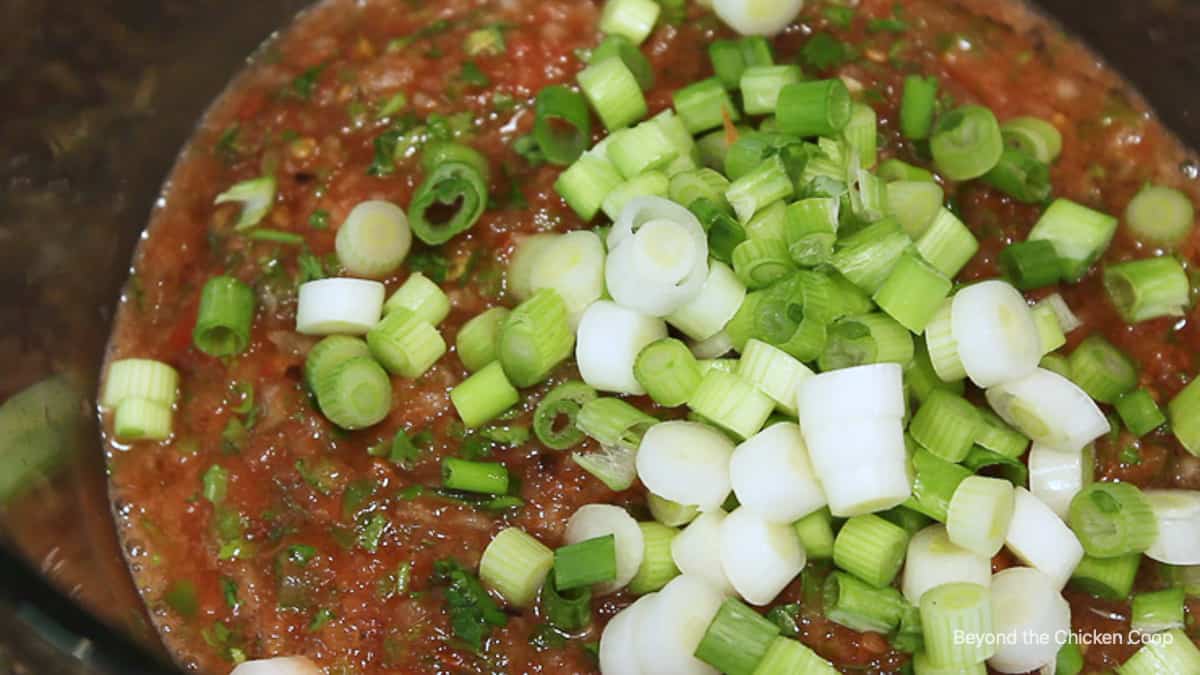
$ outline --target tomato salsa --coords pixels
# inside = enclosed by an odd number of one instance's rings
[[[391,292],[418,271],[443,289],[451,306],[439,329],[450,346],[465,322],[491,307],[517,305],[505,271],[512,254],[528,235],[592,228],[554,190],[563,168],[547,162],[532,140],[535,95],[550,84],[572,84],[598,41],[602,2],[325,0],[264,46],[208,113],[172,173],[134,262],[112,337],[110,361],[138,357],[170,364],[181,382],[169,441],[124,443],[108,435],[111,498],[134,578],[166,645],[188,672],[226,673],[244,659],[303,654],[331,673],[598,673],[596,646],[606,622],[636,598],[626,591],[595,598],[589,625],[573,633],[554,629],[541,609],[508,612],[476,643],[460,629],[461,610],[477,587],[455,581],[455,572],[477,570],[483,550],[501,529],[517,526],[552,548],[562,543],[567,519],[584,504],[611,503],[650,519],[641,485],[616,493],[561,452],[545,448],[530,432],[535,405],[556,384],[581,377],[571,359],[523,394],[516,409],[479,428],[465,428],[448,393],[470,374],[457,355],[448,352],[418,378],[392,377],[392,407],[381,424],[347,432],[323,417],[305,381],[305,358],[318,339],[296,332],[297,290],[305,282],[341,275],[336,247],[338,227],[361,201],[381,199],[406,209],[422,181],[421,148],[432,141],[457,141],[481,152],[488,162],[487,209],[472,228],[437,247],[416,243],[399,271],[383,282]],[[1062,134],[1062,154],[1050,171],[1053,194],[1118,215],[1147,182],[1174,188],[1198,201],[1197,164],[1121,80],[1072,39],[1019,3],[976,0],[862,0],[856,3],[809,2],[794,23],[771,41],[777,63],[798,63],[809,77],[839,78],[878,115],[879,156],[928,167],[928,149],[902,135],[898,119],[905,76],[936,76],[942,106],[982,103],[1001,120],[1031,115],[1051,122]],[[1140,386],[1164,407],[1200,369],[1200,333],[1193,313],[1127,325],[1106,297],[1100,266],[1153,255],[1122,223],[1101,261],[1080,283],[1047,286],[1027,295],[1031,301],[1059,292],[1084,324],[1067,335],[1066,354],[1091,335],[1101,335],[1136,362]],[[823,615],[821,583],[831,564],[813,560],[772,604],[792,606],[795,637],[843,671],[893,673],[911,660],[883,634],[850,630]],[[666,2],[654,30],[641,46],[655,79],[645,96],[651,116],[672,106],[672,92],[713,74],[707,45],[737,35],[699,4]],[[978,181],[944,181],[945,196],[981,244],[958,280],[997,278],[1001,250],[1024,239],[1044,211]],[[1200,489],[1200,461],[1162,428],[1139,437],[1121,430],[1095,443],[1095,478],[1151,488]],[[256,311],[247,346],[238,356],[216,358],[196,348],[193,337],[205,282],[222,274],[252,287]],[[517,507],[440,490],[445,457],[504,463]],[[1075,631],[1129,634],[1130,603],[1100,599],[1068,585]],[[268,174],[275,176],[276,193],[254,236],[237,226],[241,206],[213,202],[230,185]],[[1120,643],[1083,645],[1087,673],[1114,669],[1138,648]],[[1174,251],[1191,275],[1200,252],[1199,229]],[[1136,589],[1157,589],[1164,584],[1156,564],[1143,558]],[[626,399],[658,417],[676,416],[644,396]],[[996,571],[1017,564],[1003,551],[992,562]]]

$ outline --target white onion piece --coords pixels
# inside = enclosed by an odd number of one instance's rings
[[[911,481],[901,417],[840,418],[802,427],[810,458],[833,515],[847,517],[885,510],[901,503],[911,495]],[[819,376],[804,381],[810,382]]]
[[[1074,313],[1070,308],[1063,297],[1058,293],[1054,293],[1040,300],[1036,305],[1044,305],[1050,307],[1057,317],[1060,327],[1064,334],[1072,332],[1084,324]]]
[[[721,331],[707,339],[699,342],[690,342],[688,346],[691,351],[696,358],[701,360],[714,359],[719,358],[733,351],[734,344],[732,339],[727,332]]]
[[[1158,523],[1158,538],[1146,552],[1147,556],[1160,562],[1173,565],[1200,565],[1200,491],[1186,490],[1148,490],[1144,493],[1152,508]]]
[[[727,436],[704,424],[685,421],[671,421],[654,425],[644,435],[636,455],[636,465],[639,478],[648,490],[662,497],[682,504],[698,506],[702,511],[710,511],[720,507],[730,493],[730,459],[735,446]]]
[[[789,524],[769,522],[745,507],[739,507],[727,516],[721,526],[720,535],[721,566],[735,590],[750,604],[761,606],[768,604],[802,571],[806,563],[806,553],[793,527]]]
[[[908,545],[901,587],[906,599],[915,606],[919,605],[921,597],[925,592],[945,583],[958,582],[974,583],[986,587],[990,585],[991,575],[991,560],[958,546],[950,541],[944,525],[936,524],[925,528],[914,535]]]
[[[693,340],[705,341],[719,334],[737,312],[744,300],[747,291],[745,286],[728,265],[714,260],[709,263],[708,275],[701,289],[696,297],[676,310],[667,317],[667,322]]]
[[[612,534],[614,538],[617,568],[617,574],[615,580],[596,585],[595,592],[600,595],[615,592],[628,584],[636,574],[644,556],[644,537],[636,520],[620,507],[606,504],[590,504],[582,507],[575,512],[568,521],[563,538],[568,545]]]
[[[645,346],[667,336],[667,328],[662,320],[602,299],[591,304],[583,314],[579,322],[576,347],[576,360],[583,381],[599,390],[641,396],[645,391],[634,375],[634,365],[638,354]]]
[[[991,668],[1003,673],[1026,673],[1055,661],[1059,649],[1066,641],[1071,628],[1070,622],[1071,616],[1070,607],[1050,577],[1036,569],[1025,567],[1014,567],[999,572],[991,578],[991,600],[993,616],[993,630],[998,636],[995,653],[987,662]]]
[[[660,197],[640,197],[629,201],[614,225],[607,242],[609,251],[605,273],[608,290],[617,303],[654,316],[667,316],[690,302],[699,295],[708,276],[708,251],[706,234],[696,217],[685,208]]]
[[[232,670],[231,675],[323,675],[323,670],[306,657],[298,656],[291,656],[247,661],[240,664]]]
[[[508,290],[517,300],[522,301],[528,299],[533,293],[531,286],[533,273],[537,267],[541,252],[551,243],[563,235],[552,233],[541,233],[528,236],[520,241],[509,261],[506,276],[506,285]]]
[[[1021,293],[1006,281],[990,280],[969,286],[959,291],[953,298],[952,311],[952,332],[958,347],[959,356],[969,378],[979,387],[986,388],[1022,378],[1036,369],[1042,355],[1040,334],[1030,309]]]
[[[1054,372],[1039,368],[1023,378],[987,390],[986,397],[993,410],[1009,424],[1037,443],[1063,450],[1078,450],[1110,431],[1109,422],[1093,400],[1080,388],[1068,379]]]
[[[643,675],[634,647],[636,637],[641,628],[641,620],[657,593],[650,593],[640,598],[610,619],[601,636],[598,654],[600,670],[605,675]]]
[[[299,287],[296,326],[297,332],[308,335],[326,335],[337,334],[362,335],[366,333],[380,321],[386,290],[384,285],[377,281],[349,278],[328,278],[304,283]]]
[[[713,0],[712,5],[715,12],[725,23],[742,35],[775,35],[784,30],[797,16],[804,5],[804,0]]]
[[[693,655],[725,597],[700,578],[685,574],[673,579],[650,601],[639,616],[638,629],[633,644],[642,672],[648,675],[716,675],[717,671]]]
[[[733,596],[736,592],[724,571],[721,563],[720,532],[727,515],[724,511],[717,509],[699,515],[673,539],[671,545],[672,559],[682,574],[704,579],[710,586],[726,596]]]
[[[803,435],[798,424],[782,422],[771,426],[740,444],[734,451],[730,464],[731,485],[742,507],[751,510],[769,522],[789,524],[826,505],[826,498],[810,462]]]
[[[1083,556],[1084,551],[1075,534],[1048,506],[1025,489],[1019,487],[1015,489],[1014,509],[1005,544],[1021,561],[1046,574],[1054,583],[1054,587],[1057,591],[1063,587]]]
[[[1034,443],[1028,457],[1029,479],[1029,488],[1031,493],[1046,504],[1061,518],[1066,519],[1069,511],[1071,501],[1078,492],[1082,490],[1085,482],[1085,467],[1083,451],[1061,451],[1038,443]]]
[[[580,230],[571,232],[556,238],[542,246],[538,254],[530,279],[530,288],[533,293],[546,287],[557,291],[566,303],[573,327],[577,326],[585,309],[602,296],[604,289],[604,273],[605,247],[599,236],[593,232]]]
[[[818,426],[835,419],[866,417],[904,417],[905,405],[902,381],[902,368],[896,363],[883,363],[856,367],[826,372],[804,380],[798,388],[798,398],[797,405],[800,425],[806,429],[810,426]]]

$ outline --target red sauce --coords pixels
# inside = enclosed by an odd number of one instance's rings
[[[395,380],[394,410],[384,423],[366,431],[340,433],[313,410],[299,377],[311,340],[293,333],[299,255],[330,256],[337,224],[362,199],[387,199],[405,205],[421,176],[414,159],[385,176],[368,176],[376,138],[400,117],[435,123],[466,111],[475,121],[463,139],[490,157],[497,208],[440,250],[453,311],[440,328],[450,345],[460,324],[488,306],[508,303],[501,272],[517,238],[527,233],[585,227],[551,189],[557,169],[530,166],[511,145],[532,126],[531,97],[546,84],[571,81],[581,65],[577,52],[597,42],[598,3],[569,0],[428,3],[332,0],[308,12],[267,48],[213,108],[177,166],[139,254],[114,334],[112,358],[135,356],[164,360],[179,369],[184,381],[172,442],[110,447],[112,495],[135,577],[167,646],[191,671],[228,672],[234,658],[305,653],[333,673],[436,672],[593,672],[596,662],[583,648],[630,599],[623,593],[596,603],[592,627],[560,646],[538,646],[538,614],[513,615],[477,656],[454,641],[441,592],[430,579],[434,562],[450,556],[471,569],[496,531],[515,524],[554,547],[570,514],[586,503],[611,502],[642,509],[641,488],[615,495],[560,454],[529,445],[491,450],[521,482],[524,508],[504,516],[430,497],[402,498],[404,487],[438,484],[440,457],[459,453],[462,443],[447,391],[467,374],[452,354],[417,381]],[[908,72],[936,73],[954,101],[982,101],[1003,118],[1030,113],[1052,120],[1064,135],[1064,154],[1053,169],[1055,193],[1117,214],[1146,180],[1199,192],[1177,169],[1186,154],[1117,79],[1084,50],[1015,4],[965,0],[862,0],[851,28],[833,25],[816,2],[775,44],[781,61],[790,59],[817,32],[830,33],[856,46],[859,58],[826,72],[855,80],[880,115],[883,154],[919,162],[917,149],[900,138],[895,122],[900,82]],[[1164,402],[1195,372],[1200,337],[1192,317],[1126,326],[1114,315],[1094,274],[1080,284],[1060,289],[1086,324],[1070,340],[1101,332],[1138,361],[1144,386]],[[223,362],[198,352],[190,343],[200,289],[207,277],[230,273],[254,285],[260,306],[248,352]],[[1097,476],[1147,486],[1200,487],[1200,469],[1169,434],[1100,441]],[[648,99],[652,113],[669,105],[671,90],[710,74],[705,45],[727,29],[699,13],[680,26],[660,26],[643,47],[658,75]],[[948,186],[951,196],[983,244],[963,278],[994,276],[996,254],[1008,242],[1022,239],[1040,212],[981,186]],[[892,673],[908,660],[877,634],[858,634],[806,610],[800,638],[845,670]],[[264,226],[302,235],[303,249],[234,237],[237,206],[213,207],[213,198],[232,183],[260,175],[264,166],[275,167],[280,192]],[[240,515],[246,547],[236,556],[222,556],[215,533],[219,516],[200,494],[201,475],[216,463],[232,477],[224,508]],[[365,452],[400,429],[433,434],[422,460],[407,471]],[[1076,630],[1127,631],[1127,608],[1070,592]],[[463,40],[472,29],[503,24],[506,52],[472,59],[489,84],[465,83]],[[253,386],[257,419],[241,438],[222,438],[240,401],[233,383]],[[380,513],[386,525],[373,552],[356,543],[355,525]],[[1089,646],[1085,655],[1090,668],[1112,668],[1132,650]],[[1148,254],[1122,232],[1104,258],[1114,262]],[[195,587],[196,608],[183,614],[168,602],[170,591],[188,583]],[[866,20],[888,18],[896,7],[909,26],[901,33],[868,30]],[[395,117],[377,120],[377,105],[400,93],[408,103]],[[299,545],[313,548],[307,565],[288,563],[288,550]],[[1181,251],[1194,261],[1200,232]],[[799,596],[799,581],[779,601]],[[1139,445],[1138,462],[1122,450]],[[408,272],[386,281],[393,290]],[[528,408],[512,423],[528,424]],[[555,378],[575,375],[568,365]]]

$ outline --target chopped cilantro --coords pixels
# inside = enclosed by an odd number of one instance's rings
[[[231,608],[235,608],[239,605],[238,590],[238,584],[233,578],[222,576],[220,582],[223,596],[227,605]]]
[[[323,63],[322,64],[308,68],[292,80],[285,92],[289,95],[304,100],[310,99],[315,88],[318,79],[325,66]]]
[[[317,554],[317,549],[313,546],[302,544],[296,544],[288,547],[285,552],[287,560],[292,563],[303,566],[308,564]]]
[[[269,242],[287,245],[299,246],[305,243],[304,238],[299,234],[266,228],[257,228],[246,233],[247,237],[253,240]]]
[[[1129,465],[1136,465],[1140,464],[1142,460],[1140,450],[1136,445],[1129,445],[1122,450],[1119,454],[1119,458],[1122,463]]]
[[[382,513],[377,511],[364,518],[359,518],[357,541],[360,547],[370,553],[375,553],[378,549],[384,533],[389,523],[388,518]]]
[[[398,92],[380,104],[378,109],[375,115],[377,119],[386,118],[398,112],[406,106],[408,102],[407,97],[403,92]]]
[[[454,635],[477,653],[482,651],[484,642],[493,627],[504,627],[507,623],[507,617],[487,592],[478,579],[454,559],[444,559],[435,563],[434,582],[445,586],[444,596]]]
[[[420,446],[401,428],[395,435],[390,445],[388,456],[389,461],[405,469],[411,469],[422,453]]]
[[[515,139],[512,144],[512,148],[514,152],[525,160],[532,166],[538,166],[544,163],[545,159],[544,155],[538,143],[532,135],[525,135]]]
[[[238,138],[240,131],[239,125],[235,124],[227,128],[218,139],[213,150],[221,160],[227,164],[232,163],[238,159],[241,153],[241,149],[238,145]]]
[[[411,272],[418,272],[422,273],[431,280],[439,284],[445,282],[449,271],[449,261],[436,250],[425,249],[412,252],[406,261]]]
[[[541,652],[564,647],[567,641],[567,636],[554,627],[548,624],[541,624],[530,634],[529,643],[537,652]]]
[[[490,78],[482,71],[474,61],[466,61],[463,66],[459,76],[461,80],[472,86],[483,87],[488,86],[491,82]]]
[[[315,229],[326,229],[329,225],[330,213],[323,209],[318,209],[313,211],[308,220],[309,226]]]
[[[907,31],[909,27],[907,22],[898,18],[893,17],[891,18],[870,20],[867,25],[868,30],[872,32],[888,32],[901,33]]]
[[[248,430],[241,418],[234,416],[229,418],[221,434],[223,452],[229,455],[238,454],[248,437]]]
[[[348,519],[353,517],[367,500],[375,493],[376,483],[369,479],[359,479],[348,484],[342,495],[342,509],[343,517]]]
[[[184,618],[190,618],[195,616],[199,608],[199,603],[194,582],[185,579],[176,582],[167,588],[163,598],[169,607]]]
[[[515,109],[516,105],[516,99],[511,93],[500,91],[495,91],[492,96],[492,106],[495,111],[500,112],[509,112]]]
[[[475,30],[468,34],[464,42],[464,49],[468,55],[473,57],[482,55],[495,56],[505,53],[506,45],[501,26],[494,25],[486,28]]]
[[[329,496],[333,491],[335,478],[337,471],[331,462],[325,459],[320,460],[312,468],[304,459],[296,460],[295,468],[303,480],[311,487],[322,495]]]
[[[528,441],[530,437],[530,430],[528,426],[512,425],[495,425],[481,429],[479,434],[488,440],[513,447],[521,446]]]
[[[212,464],[202,476],[202,493],[206,500],[215,505],[222,503],[227,495],[228,489],[229,473],[225,468],[217,464]]]
[[[832,69],[850,61],[856,56],[854,49],[849,45],[826,33],[817,33],[806,43],[802,51],[802,58],[806,65],[814,69],[823,71]]]
[[[336,618],[336,614],[331,610],[327,608],[320,608],[314,615],[307,629],[310,633],[318,631],[328,623]]]
[[[766,618],[780,628],[781,635],[792,638],[797,637],[800,633],[800,626],[798,622],[801,607],[797,602],[778,606],[769,611]]]
[[[841,28],[848,28],[852,25],[855,14],[855,10],[853,7],[837,5],[832,5],[825,8],[824,13],[827,20],[832,24]]]
[[[324,266],[319,258],[307,251],[299,255],[297,259],[298,273],[298,278],[297,283],[301,284],[316,280],[322,279],[326,276]]]
[[[392,174],[396,170],[394,156],[398,142],[404,134],[400,129],[392,128],[380,134],[374,141],[374,157],[372,163],[367,170],[367,175],[374,176],[383,176]]]

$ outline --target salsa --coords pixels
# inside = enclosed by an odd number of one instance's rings
[[[448,395],[469,373],[454,353],[444,356],[419,378],[392,377],[392,407],[382,424],[344,432],[321,415],[305,384],[305,358],[318,339],[295,332],[298,286],[338,274],[337,228],[360,201],[385,200],[406,208],[421,181],[420,147],[431,141],[459,141],[483,153],[490,168],[487,209],[470,230],[437,247],[416,243],[401,270],[385,281],[389,292],[420,271],[448,294],[451,311],[438,328],[451,346],[461,325],[490,307],[515,305],[505,268],[517,245],[530,234],[590,228],[553,189],[562,168],[545,162],[532,142],[533,97],[547,85],[572,82],[599,38],[600,3],[569,0],[434,3],[328,0],[306,12],[261,50],[207,115],[173,171],[134,262],[111,340],[110,361],[133,357],[160,360],[179,371],[180,391],[171,438],[162,443],[108,440],[111,496],[133,575],[167,648],[188,671],[226,673],[241,659],[304,654],[332,673],[439,672],[597,672],[595,646],[607,621],[635,599],[626,591],[596,599],[589,627],[570,634],[550,628],[540,609],[511,613],[474,647],[455,627],[454,595],[465,591],[448,579],[446,560],[473,571],[495,533],[516,525],[552,548],[561,543],[567,520],[581,505],[610,502],[650,519],[641,485],[616,493],[561,453],[542,446],[529,434],[534,406],[557,383],[580,378],[572,360],[523,394],[514,411],[475,430],[463,427]],[[1177,188],[1200,200],[1194,161],[1127,87],[1080,45],[1015,1],[862,0],[856,8],[810,1],[794,25],[772,41],[778,63],[799,63],[807,76],[839,77],[879,115],[880,155],[928,167],[925,151],[901,135],[897,115],[905,75],[935,75],[946,103],[981,102],[1002,120],[1025,115],[1049,120],[1063,135],[1062,155],[1051,169],[1054,194],[1118,215],[1146,182]],[[1060,292],[1085,325],[1068,335],[1067,353],[1090,335],[1101,334],[1137,362],[1140,384],[1164,407],[1200,368],[1200,334],[1190,314],[1127,325],[1108,302],[1097,266],[1081,283],[1040,288],[1030,300]],[[671,106],[673,91],[712,74],[706,46],[734,34],[701,6],[669,7],[642,48],[655,78],[646,95],[650,116]],[[895,673],[910,659],[879,633],[854,631],[823,616],[818,588],[829,564],[812,563],[772,604],[797,605],[797,638],[843,670]],[[959,281],[997,277],[1000,250],[1025,238],[1043,210],[975,181],[946,184],[947,197],[981,243]],[[1097,441],[1095,476],[1145,487],[1200,489],[1200,461],[1162,428],[1141,438],[1117,432]],[[202,289],[217,274],[238,278],[253,288],[257,309],[247,349],[236,357],[214,358],[192,344]],[[504,463],[521,506],[510,508],[438,490],[445,456]],[[277,190],[256,238],[235,229],[240,207],[212,203],[229,185],[271,173]],[[1128,632],[1129,606],[1067,588],[1075,631]],[[1113,668],[1136,650],[1128,645],[1087,645],[1082,654],[1091,673]],[[1113,263],[1152,254],[1121,225],[1102,262]],[[1191,273],[1200,239],[1195,229],[1176,252]],[[1161,587],[1155,565],[1144,560],[1137,588]],[[644,396],[628,399],[659,417],[667,413]],[[1015,563],[1002,552],[992,563],[997,571]],[[409,443],[397,452],[398,431]]]

